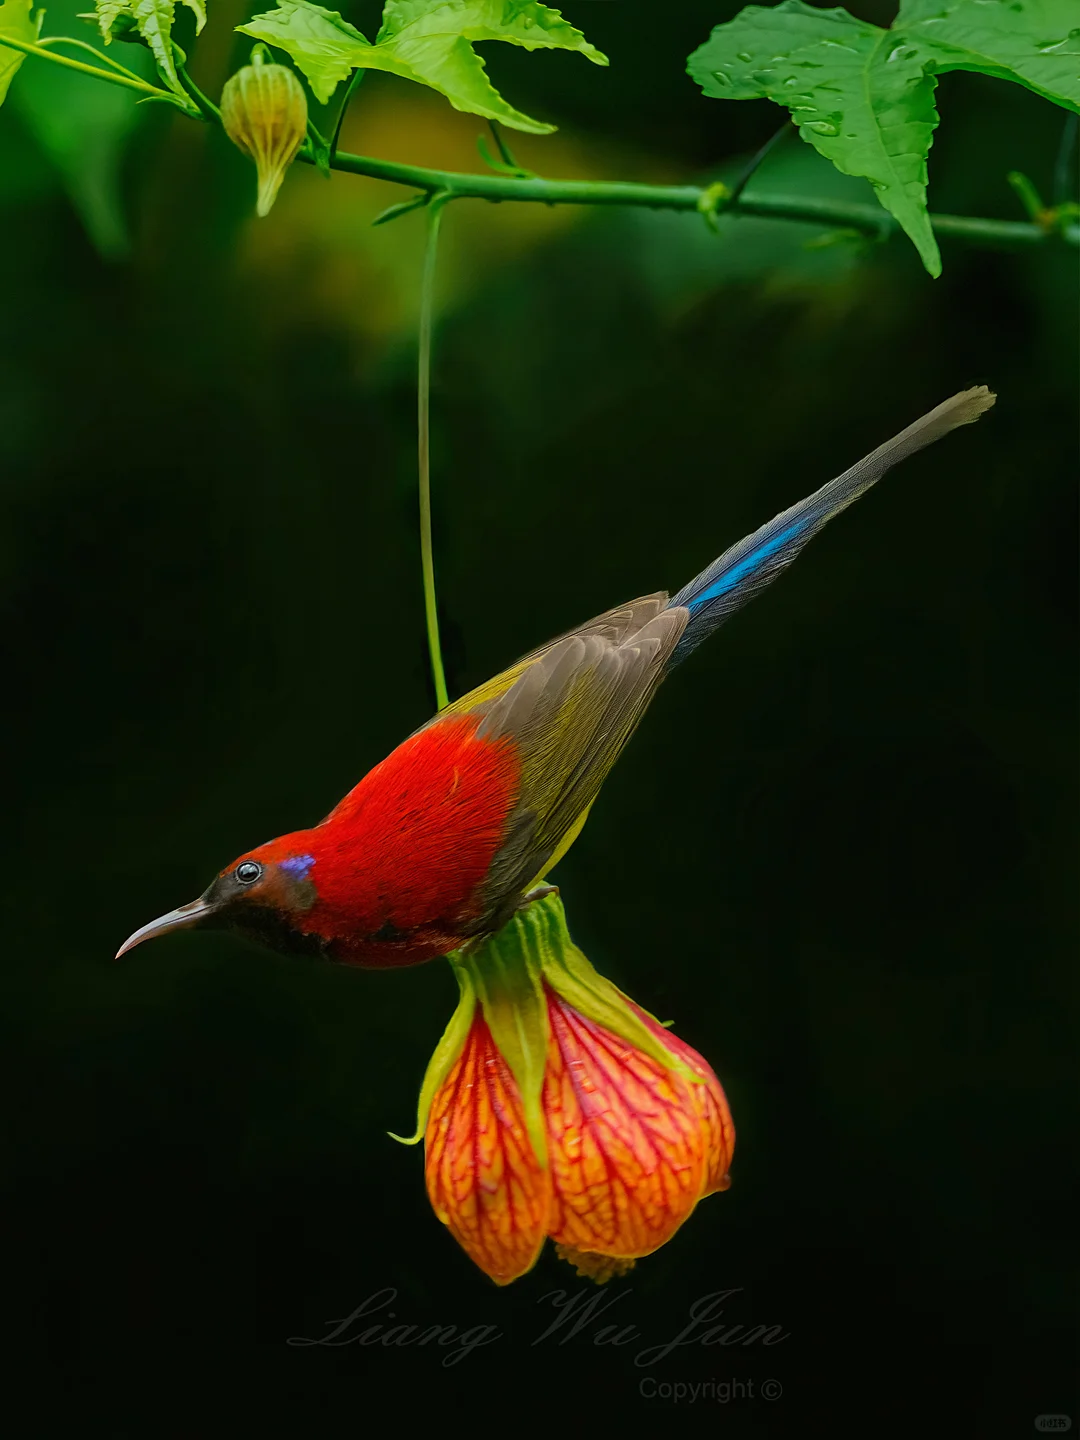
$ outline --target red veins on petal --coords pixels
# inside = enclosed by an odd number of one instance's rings
[[[547,1230],[554,1240],[577,1249],[627,1257],[645,1256],[666,1242],[694,1208],[711,1173],[712,1124],[704,1119],[704,1100],[691,1092],[703,1090],[578,1013],[551,990],[547,991],[552,1037],[544,1088],[553,1196]],[[665,1044],[672,1038],[660,1028]]]
[[[517,1085],[479,1011],[460,1057],[434,1099],[425,1134],[425,1171],[429,1197],[438,1218],[444,1222],[472,1260],[499,1284],[507,1284],[532,1268],[545,1239],[551,1189],[549,1174],[540,1167],[527,1136]]]
[[[702,1077],[706,1084],[691,1087],[707,1136],[708,1171],[703,1196],[728,1189],[731,1183],[728,1172],[734,1152],[735,1130],[725,1094],[714,1072],[701,1055],[668,1029],[661,1025],[627,998],[629,1005],[648,1028],[695,1073]]]
[[[551,1035],[542,1098],[548,1141],[548,1169],[542,1169],[529,1142],[517,1085],[479,1009],[459,1058],[434,1098],[425,1133],[427,1187],[433,1208],[474,1262],[501,1285],[531,1270],[548,1234],[584,1274],[607,1279],[596,1267],[647,1255],[667,1241],[703,1196],[727,1188],[735,1134],[724,1094],[711,1068],[698,1053],[627,1000],[642,1022],[704,1082],[696,1084],[581,1014],[551,989],[546,989]]]

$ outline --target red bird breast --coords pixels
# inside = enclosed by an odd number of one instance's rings
[[[518,795],[521,766],[516,746],[508,738],[477,738],[478,716],[449,717],[412,736],[360,781],[319,827],[287,838],[290,852],[299,845],[315,858],[309,874],[318,898],[303,918],[303,930],[326,938],[328,952],[336,958],[372,966],[415,963],[455,948],[477,902],[477,892],[503,839]]]

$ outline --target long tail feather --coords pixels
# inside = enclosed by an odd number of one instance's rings
[[[726,551],[670,601],[671,606],[685,606],[691,617],[669,664],[676,665],[719,625],[761,591],[794,560],[808,540],[880,479],[892,466],[961,425],[972,423],[994,404],[996,396],[983,385],[955,395],[918,420],[839,476]]]

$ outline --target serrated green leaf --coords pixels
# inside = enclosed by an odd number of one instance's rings
[[[950,0],[906,0],[895,27],[920,48],[936,73],[964,69],[1019,83],[1059,105],[1080,112],[1080,0]]]
[[[488,79],[483,61],[472,47],[476,42],[498,40],[528,49],[555,48],[577,51],[594,63],[607,64],[607,59],[555,10],[531,0],[387,0],[381,28],[373,45],[337,13],[304,0],[286,0],[278,9],[258,16],[238,30],[287,51],[308,79],[317,100],[326,104],[338,84],[357,68],[378,69],[433,88],[446,97],[454,108],[500,121],[518,130],[547,134],[556,127],[532,119],[507,104]]]
[[[4,101],[12,80],[26,57],[23,52],[1,45],[5,34],[24,43],[33,43],[37,40],[44,11],[38,11],[37,16],[32,16],[31,0],[5,0],[0,6],[0,105]]]
[[[689,59],[688,70],[708,95],[736,99],[766,97],[788,107],[803,137],[845,173],[866,177],[915,244],[930,274],[940,273],[940,261],[926,206],[926,159],[938,119],[933,98],[936,74],[965,69],[1018,83],[1059,105],[1080,113],[1080,0],[902,0],[897,20],[889,31],[859,22],[842,9],[818,10],[796,0],[786,0],[771,10],[752,5],[714,33]]]
[[[95,13],[100,31],[106,43],[111,43],[113,29],[120,17],[126,14],[133,22],[129,0],[95,0]]]
[[[101,33],[107,44],[112,40],[114,27],[122,16],[128,16],[134,21],[139,33],[147,43],[161,71],[177,94],[187,97],[176,71],[171,40],[171,31],[174,20],[175,0],[95,0],[95,9]],[[196,16],[196,34],[200,33],[206,22],[205,0],[182,0],[183,4]]]
[[[881,202],[911,238],[931,275],[940,274],[940,258],[926,208],[927,156],[938,119],[933,97],[935,82],[918,47],[904,44],[897,34],[857,21],[842,9],[818,10],[796,0],[786,0],[776,8],[747,7],[730,23],[717,27],[709,40],[689,57],[688,70],[707,95],[735,99],[767,97],[788,108],[803,138],[843,172],[870,180]]]
[[[357,57],[362,51],[373,48],[363,35],[337,13],[314,4],[286,0],[278,9],[255,17],[245,25],[237,27],[240,32],[273,45],[290,55],[309,82],[316,99],[323,104],[327,103],[339,83],[362,64]]]
[[[131,0],[130,9],[136,21],[139,31],[149,46],[160,69],[176,89],[180,88],[171,46],[171,30],[174,14],[173,0]]]

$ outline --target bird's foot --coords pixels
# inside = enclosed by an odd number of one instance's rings
[[[522,896],[517,905],[518,910],[524,909],[533,903],[550,895],[559,893],[558,886],[542,884],[533,888]]]

